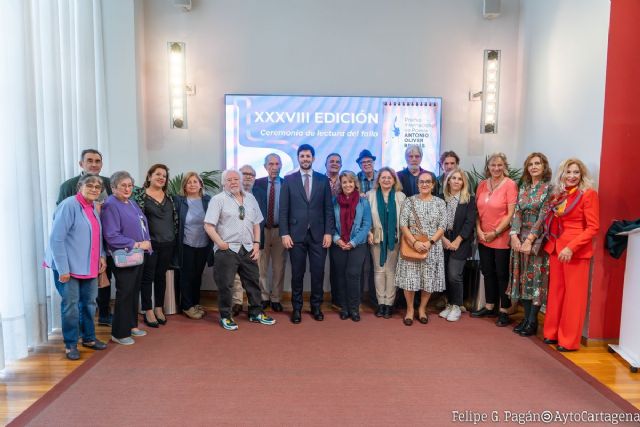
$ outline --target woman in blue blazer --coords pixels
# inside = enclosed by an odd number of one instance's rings
[[[331,286],[336,286],[337,298],[341,307],[340,318],[344,320],[350,317],[355,322],[360,321],[359,307],[361,298],[360,293],[360,282],[364,260],[368,249],[367,242],[368,233],[372,222],[370,205],[366,197],[360,197],[359,179],[352,171],[344,171],[339,175],[340,187],[334,200],[335,232],[330,252],[330,260],[333,265],[335,273],[335,282]]]
[[[98,350],[106,349],[106,344],[96,338],[93,320],[95,315],[97,291],[97,276],[107,268],[101,235],[101,224],[95,203],[103,188],[103,182],[99,176],[87,174],[79,179],[77,194],[64,199],[57,207],[54,215],[46,258],[45,265],[52,268],[56,287],[61,297],[62,331],[65,345],[66,357],[72,361],[81,358],[77,347],[78,337],[82,332],[82,346]],[[78,330],[81,321],[82,331]]]
[[[203,193],[203,181],[196,172],[189,172],[184,175],[181,184],[181,190],[180,195],[174,197],[174,205],[178,214],[177,245],[174,262],[180,269],[178,275],[181,297],[181,309],[186,316],[192,319],[201,319],[205,313],[205,309],[199,304],[202,274],[208,257],[212,250],[212,243],[204,229],[204,219],[211,197]]]

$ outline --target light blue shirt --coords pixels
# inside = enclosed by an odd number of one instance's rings
[[[202,199],[191,199],[187,198],[188,209],[185,221],[184,238],[182,243],[195,248],[200,248],[208,246],[209,240],[204,228],[204,223],[205,213],[202,202]]]

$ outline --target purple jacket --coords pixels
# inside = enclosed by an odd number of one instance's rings
[[[114,195],[110,195],[103,205],[100,216],[103,230],[103,236],[109,251],[111,252],[118,249],[126,249],[131,250],[136,242],[150,240],[147,221],[145,216],[136,203],[131,200],[125,203],[117,199]]]

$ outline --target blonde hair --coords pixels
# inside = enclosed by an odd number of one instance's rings
[[[355,183],[355,189],[359,194],[360,192],[360,185],[359,180],[354,172],[348,170],[344,170],[339,174],[339,178],[340,185],[338,189],[338,194],[343,194],[342,186],[341,182],[343,177],[347,177],[348,178]]]
[[[186,197],[186,187],[189,180],[191,178],[195,176],[199,182],[200,184],[199,196],[202,197],[204,193],[204,184],[201,178],[198,173],[191,171],[185,174],[181,181],[180,195]]]
[[[446,175],[444,183],[444,195],[447,202],[451,199],[452,195],[451,196],[449,181],[452,176],[456,173],[460,174],[463,182],[463,186],[460,192],[460,203],[463,204],[468,203],[470,200],[469,184],[466,172],[460,168],[455,168]]]
[[[394,178],[394,183],[393,187],[396,192],[402,191],[402,185],[397,176],[396,172],[393,168],[389,167],[381,167],[378,171],[375,183],[373,189],[376,192],[380,185],[380,177],[383,172],[388,172]]]
[[[575,164],[579,168],[581,176],[578,186],[579,190],[586,190],[594,187],[594,183],[585,164],[580,160],[576,158],[569,158],[560,163],[556,175],[554,186],[554,192],[559,193],[565,191],[565,185],[564,181],[565,173],[568,167]]]
[[[509,164],[507,160],[507,155],[502,152],[495,152],[488,157],[485,166],[484,172],[485,178],[490,178],[491,176],[489,165],[493,159],[494,159],[498,158],[502,160],[505,166],[503,174],[507,177],[508,176],[508,172]]]

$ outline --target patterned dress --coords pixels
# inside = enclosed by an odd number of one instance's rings
[[[439,292],[445,289],[444,253],[440,239],[430,249],[426,259],[421,261],[412,261],[403,259],[399,256],[396,270],[395,285],[402,289],[413,291]],[[399,226],[408,226],[413,234],[419,233],[411,205],[413,203],[422,227],[421,233],[431,237],[440,229],[445,229],[446,213],[445,201],[434,196],[428,201],[420,200],[418,194],[405,200],[402,207],[399,222]]]
[[[523,253],[512,250],[510,258],[510,273],[509,286],[506,292],[513,299],[525,299],[532,300],[533,304],[538,305],[546,303],[549,278],[549,257],[541,247],[537,255]],[[536,185],[524,184],[520,188],[517,202],[511,224],[511,234],[515,232],[521,242],[531,233],[539,237],[543,230],[543,206],[551,192],[551,185],[546,182],[540,182]]]

